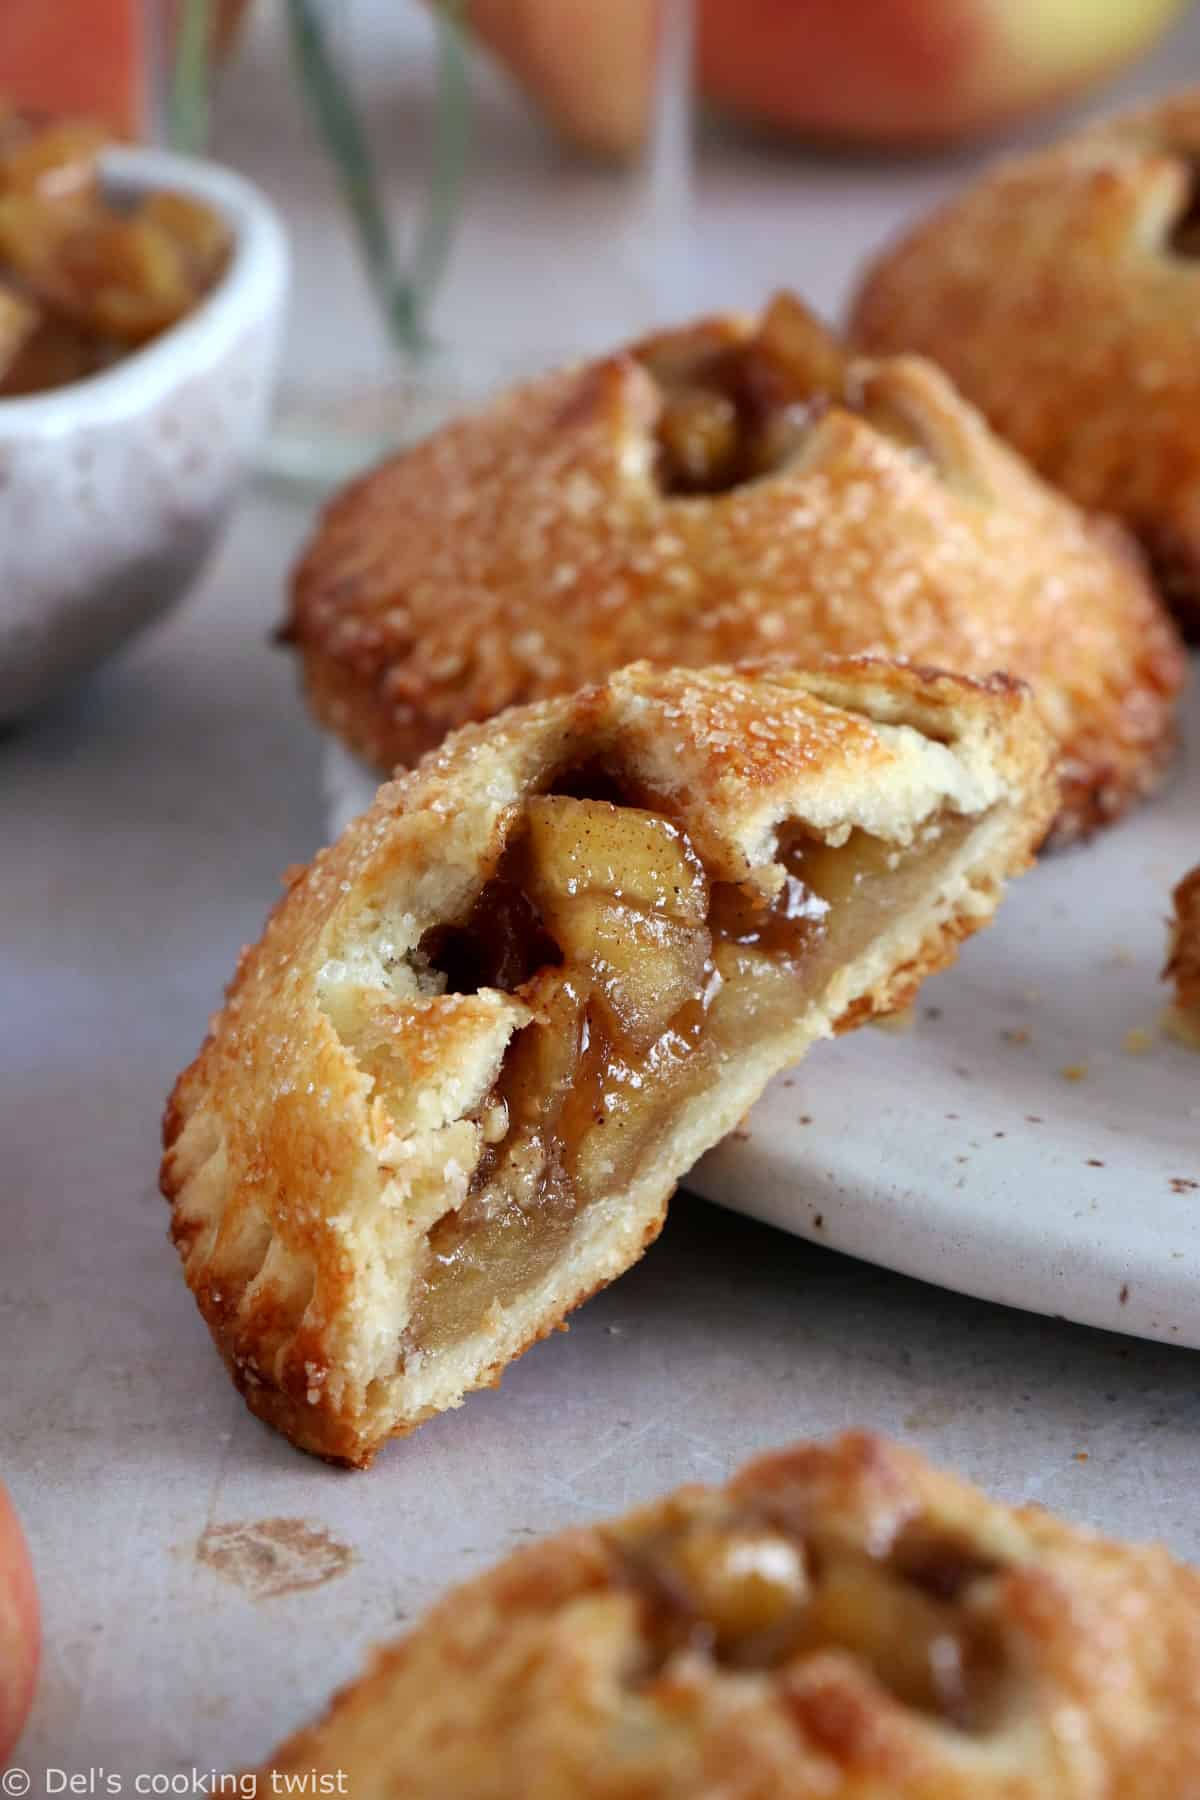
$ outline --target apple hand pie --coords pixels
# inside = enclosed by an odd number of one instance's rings
[[[1200,361],[1196,353],[1196,320],[1200,281],[1200,87],[1141,111],[1091,126],[1056,146],[1000,162],[992,171],[885,252],[869,270],[852,311],[851,336],[870,354],[916,351],[936,360],[1006,439],[1079,504],[1121,517],[1144,543],[1163,589],[1190,635],[1200,634]]]
[[[1004,877],[1026,865],[1055,805],[1049,745],[1027,693],[1001,677],[983,684],[863,659],[804,672],[623,670],[602,685],[465,730],[398,783],[296,878],[238,971],[199,1057],[178,1081],[166,1115],[162,1182],[189,1285],[249,1407],[303,1447],[348,1464],[368,1464],[381,1442],[497,1379],[506,1364],[635,1260],[660,1229],[672,1186],[814,1039],[899,1006],[995,911]]]
[[[1174,917],[1172,922],[1169,955],[1164,976],[1175,984],[1175,1002],[1168,1014],[1168,1023],[1172,1031],[1180,1040],[1200,1049],[1200,865],[1181,881],[1174,891]]]
[[[367,1674],[336,1697],[325,1718],[281,1747],[259,1776],[341,1771],[354,1800],[754,1800],[1195,1800],[1200,1788],[1200,1573],[1174,1563],[1165,1550],[1110,1543],[1034,1507],[1009,1509],[900,1448],[862,1433],[824,1445],[800,1445],[749,1464],[725,1488],[687,1487],[618,1521],[574,1530],[521,1551],[446,1597],[408,1637],[377,1654]]]
[[[880,654],[982,677],[1000,669],[1029,682],[1061,753],[1060,839],[1106,823],[1151,785],[1173,742],[1173,705],[1185,665],[1174,630],[1119,530],[1084,518],[1001,445],[937,370],[912,358],[856,363],[792,297],[782,295],[756,320],[718,318],[652,338],[606,360],[538,380],[388,462],[333,502],[295,573],[289,626],[317,717],[383,771],[414,761],[453,728],[523,702],[567,692],[641,657],[663,666],[703,667],[771,655],[805,665],[827,654]]]

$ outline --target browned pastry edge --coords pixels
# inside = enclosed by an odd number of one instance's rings
[[[341,1771],[355,1800],[663,1800],[1196,1800],[1200,1783],[1200,1576],[1159,1549],[1113,1544],[1035,1507],[1007,1508],[906,1450],[863,1432],[798,1446],[752,1461],[724,1488],[686,1487],[619,1520],[573,1530],[520,1551],[444,1597],[411,1633],[377,1654],[364,1675],[336,1696],[325,1716],[284,1743],[259,1773]]]

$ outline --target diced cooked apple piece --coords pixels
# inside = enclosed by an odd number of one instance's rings
[[[7,192],[38,195],[42,200],[65,201],[82,199],[96,192],[99,157],[112,140],[104,130],[88,123],[64,121],[29,131],[24,140],[14,137],[0,162],[0,189]]]
[[[122,218],[102,217],[68,236],[61,248],[56,271],[55,301],[66,313],[125,343],[140,343],[158,334],[188,312],[196,299],[187,278],[182,250],[163,229],[144,217]]]
[[[708,894],[703,870],[678,828],[661,816],[640,809],[549,794],[534,799],[529,804],[530,891],[550,923],[551,911],[558,917],[558,902],[595,891],[687,924],[703,924]]]
[[[890,876],[904,853],[902,847],[856,829],[843,846],[835,848],[814,840],[787,852],[787,865],[818,898],[834,908],[861,894],[865,885]]]
[[[228,259],[231,247],[231,234],[223,218],[211,207],[180,192],[166,191],[148,196],[141,209],[141,219],[166,234],[184,256],[191,277],[203,290],[219,275]]]
[[[735,477],[741,437],[737,408],[733,398],[713,388],[691,385],[678,388],[665,402],[657,426],[660,448],[673,489],[698,491],[729,484]]]
[[[840,1645],[857,1653],[877,1670],[889,1689],[908,1704],[932,1713],[953,1712],[963,1699],[963,1657],[966,1646],[955,1627],[962,1624],[952,1608],[911,1588],[882,1579],[877,1566],[849,1557],[833,1557],[817,1586],[799,1628],[800,1643],[825,1646]]]
[[[783,398],[797,400],[840,395],[845,382],[846,358],[841,345],[811,312],[790,293],[775,295],[763,317],[749,354],[768,363],[776,377],[785,378],[789,391]]]
[[[709,932],[702,926],[683,925],[660,914],[651,914],[592,894],[575,899],[562,920],[562,948],[570,963],[586,966],[598,996],[605,1002],[623,1038],[632,1049],[645,1049],[660,1036],[677,1012],[703,988],[710,945]]]
[[[502,1097],[510,1113],[529,1123],[537,1123],[542,1116],[552,1117],[577,1073],[585,998],[579,982],[558,971],[546,971],[537,992],[527,992],[525,996],[539,1017],[522,1030],[508,1057]]]

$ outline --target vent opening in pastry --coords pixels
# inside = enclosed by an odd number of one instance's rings
[[[1200,160],[1193,158],[1182,158],[1187,178],[1186,196],[1183,207],[1173,223],[1168,240],[1170,252],[1183,259],[1194,260],[1200,257]]]
[[[854,412],[925,462],[932,461],[929,446],[910,421],[859,391],[852,364],[837,341],[792,295],[780,294],[772,301],[754,335],[734,344],[699,329],[653,339],[640,353],[640,359],[659,384],[661,403],[656,425],[658,483],[667,496],[692,496],[724,493],[783,468],[801,452],[816,423],[834,406]]]
[[[963,1732],[981,1733],[999,1723],[1006,1709],[1013,1674],[987,1603],[987,1584],[1000,1573],[999,1564],[960,1539],[932,1526],[909,1527],[881,1554],[821,1533],[799,1533],[753,1510],[731,1514],[723,1509],[708,1517],[695,1513],[650,1540],[615,1539],[614,1547],[639,1602],[646,1657],[632,1677],[640,1688],[654,1683],[679,1653],[705,1656],[728,1668],[767,1673],[802,1672],[805,1660],[828,1652],[844,1653],[900,1704]]]
[[[493,1305],[508,1306],[551,1268],[585,1207],[619,1200],[650,1163],[668,1122],[712,1085],[725,1060],[747,1053],[772,1029],[788,1030],[837,973],[927,890],[974,824],[950,813],[929,825],[914,844],[900,848],[855,829],[841,846],[829,847],[798,826],[781,832],[776,863],[764,885],[711,879],[686,832],[664,813],[556,791],[535,797],[465,924],[427,936],[423,950],[449,983],[504,986],[532,1010],[533,1021],[515,1034],[480,1114],[481,1153],[465,1200],[432,1227],[402,1351],[441,1349],[477,1329]],[[594,785],[601,777],[591,771],[575,785]]]

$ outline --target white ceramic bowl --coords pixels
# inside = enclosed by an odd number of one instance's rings
[[[105,657],[184,594],[213,547],[267,426],[289,272],[285,233],[270,203],[246,180],[212,164],[139,147],[107,152],[102,166],[104,183],[118,198],[167,187],[205,200],[226,219],[235,240],[231,262],[219,284],[187,318],[107,371],[42,395],[0,400],[0,723],[18,718]]]

